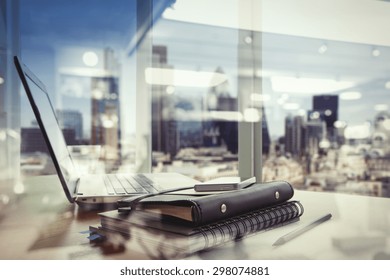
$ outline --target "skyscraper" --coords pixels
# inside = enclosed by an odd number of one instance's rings
[[[291,155],[299,157],[303,155],[305,147],[305,142],[304,144],[305,137],[305,133],[304,120],[302,116],[291,116],[291,115],[286,117],[285,122],[285,151],[291,153]]]
[[[152,85],[152,150],[162,152],[170,155],[171,159],[175,156],[179,149],[180,144],[178,126],[178,120],[176,119],[175,104],[175,94],[167,92],[167,86],[163,85]],[[167,68],[171,67],[167,63],[167,46],[153,46],[152,50],[153,54],[153,62],[152,60],[153,67],[163,68]]]
[[[101,145],[104,149],[104,155],[105,159],[115,160],[119,159],[120,153],[120,117],[119,106],[118,83],[118,79],[115,77],[94,77],[91,82],[92,90],[92,114],[91,145]]]
[[[313,111],[314,115],[318,115],[318,117],[326,123],[327,133],[327,138],[332,141],[336,141],[337,134],[335,129],[334,124],[338,119],[338,95],[318,95],[313,97]]]
[[[327,128],[331,128],[335,125],[334,124],[338,119],[338,96],[336,95],[316,95],[318,96],[313,96],[313,111],[315,111],[319,113],[320,114],[320,118],[326,122],[326,126]]]
[[[78,111],[72,110],[57,110],[57,114],[59,123],[61,128],[64,129],[70,129],[74,130],[75,137],[78,141],[83,139],[83,122],[82,113]]]
[[[106,74],[102,76],[91,77],[91,108],[92,112],[91,131],[91,145],[101,145],[103,148],[103,157],[108,160],[120,160],[121,152],[120,110],[119,89],[119,79],[117,75],[119,65],[114,56],[114,51],[108,48],[104,50],[104,69]]]

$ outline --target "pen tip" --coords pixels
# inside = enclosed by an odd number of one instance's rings
[[[272,246],[276,246],[281,245],[285,243],[283,239],[279,239],[273,243]]]

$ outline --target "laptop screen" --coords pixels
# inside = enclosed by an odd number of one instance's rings
[[[63,133],[60,127],[45,86],[29,69],[15,58],[15,63],[23,84],[36,118],[44,137],[54,164],[64,189],[69,200],[73,202],[73,196],[75,192],[75,179],[77,179],[77,172],[75,168],[66,144]]]

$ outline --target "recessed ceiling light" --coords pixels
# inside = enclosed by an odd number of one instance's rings
[[[307,93],[311,94],[318,93],[328,93],[342,90],[354,86],[354,83],[349,81],[338,81],[330,79],[312,78],[300,78],[281,76],[272,76],[271,79],[271,84],[273,91],[279,92],[296,93]]]
[[[93,67],[97,65],[99,61],[98,56],[95,52],[91,51],[88,51],[84,53],[82,58],[85,65],[88,66]]]
[[[350,91],[348,92],[344,92],[340,94],[340,99],[345,100],[356,100],[361,98],[362,96],[363,95],[359,92],[355,91]]]
[[[287,110],[298,110],[300,107],[301,106],[297,103],[285,103],[283,106],[284,109]]]
[[[260,111],[254,108],[246,108],[244,111],[244,120],[247,122],[256,122],[260,121],[261,117]]]
[[[271,100],[271,96],[268,94],[252,93],[250,96],[251,100],[257,102],[255,101],[260,102],[265,102]]]
[[[385,83],[385,87],[386,89],[390,89],[390,81],[389,81]]]
[[[372,51],[372,56],[375,57],[379,57],[381,54],[380,50],[376,48],[375,47]]]
[[[177,86],[194,87],[213,87],[219,85],[227,80],[227,76],[223,73],[200,71],[182,70],[178,69],[156,68],[145,68],[145,80],[148,84],[157,85]]]
[[[251,36],[247,36],[244,38],[244,42],[247,44],[251,44],[253,40]]]
[[[0,77],[0,85],[3,84],[4,84],[4,78],[2,77]]]
[[[389,108],[390,107],[386,104],[378,104],[374,106],[374,109],[377,111],[387,111]]]
[[[166,93],[171,95],[172,94],[175,92],[175,87],[170,85],[166,87]]]
[[[326,44],[322,44],[319,48],[318,51],[320,54],[324,54],[328,49],[327,45]]]

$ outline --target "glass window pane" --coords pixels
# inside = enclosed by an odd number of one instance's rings
[[[262,32],[262,92],[273,148],[263,167],[264,180],[284,179],[294,183],[297,188],[318,191],[332,191],[390,197],[389,177],[390,173],[389,151],[390,137],[389,119],[390,113],[388,103],[390,63],[390,40],[377,27],[389,19],[389,3],[367,2],[362,6],[339,5],[342,11],[349,14],[349,18],[334,16],[332,22],[327,21],[323,15],[331,10],[331,5],[322,3],[320,9],[324,12],[313,21],[313,4],[306,5],[304,10],[298,10],[297,0],[285,5],[283,14],[277,3],[265,2],[264,11],[263,29],[269,32]],[[362,11],[371,11],[370,16]],[[369,21],[374,11],[376,16]],[[277,24],[283,20],[284,25]]]
[[[286,179],[301,189],[348,192],[389,197],[388,128],[388,47],[388,37],[361,31],[361,7],[347,8],[347,4],[340,6],[352,15],[348,19],[336,17],[329,23],[323,15],[314,20],[311,15],[312,4],[297,12],[298,0],[285,3],[282,10],[278,1],[161,1],[144,1],[137,7],[137,1],[120,1],[115,5],[87,0],[71,5],[65,1],[50,2],[39,0],[20,2],[21,51],[23,59],[46,84],[68,144],[83,172],[179,172],[204,181],[221,176],[238,176],[244,168],[250,174],[259,174],[264,181]],[[42,139],[31,141],[28,132],[39,134],[27,101],[22,94],[21,117],[22,169],[25,174],[53,173],[49,158],[41,151]],[[374,22],[386,20],[387,3],[367,3],[366,9],[378,14]],[[331,12],[330,4],[321,3],[324,14]],[[345,28],[335,28],[336,22],[342,22]],[[365,28],[372,31],[375,23],[369,23]],[[221,4],[225,12],[220,13]]]

